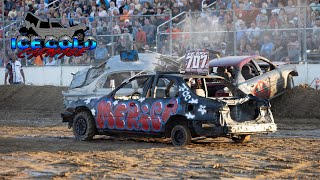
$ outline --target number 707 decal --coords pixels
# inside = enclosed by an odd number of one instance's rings
[[[186,54],[186,71],[197,72],[205,72],[209,71],[206,69],[208,69],[207,65],[209,61],[209,56],[208,52],[191,52]]]

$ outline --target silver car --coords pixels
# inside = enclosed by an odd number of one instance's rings
[[[121,84],[124,80],[129,78],[138,74],[145,74],[154,73],[155,68],[159,67],[158,59],[160,58],[160,55],[153,53],[139,53],[139,59],[135,61],[122,61],[119,55],[112,57],[104,63],[99,66],[95,67],[89,67],[82,70],[73,75],[73,79],[67,91],[63,91],[62,93],[64,97],[64,105],[67,106],[71,101],[75,101],[79,99],[87,99],[101,97],[109,93],[116,87]],[[135,87],[128,86],[122,89],[126,95],[129,91],[133,91]]]

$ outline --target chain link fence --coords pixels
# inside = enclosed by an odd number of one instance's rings
[[[283,9],[255,9],[248,11],[243,10],[221,11],[205,10],[204,12],[192,13],[186,13],[185,18],[181,23],[173,24],[171,37],[168,30],[165,31],[160,29],[157,33],[158,40],[157,43],[157,49],[159,53],[168,54],[170,46],[168,42],[172,42],[172,55],[182,56],[186,50],[209,49],[220,51],[223,56],[232,55],[261,55],[266,57],[273,61],[288,61],[292,63],[301,63],[305,62],[314,63],[319,63],[320,49],[319,51],[320,39],[320,18],[315,18],[319,16],[316,11],[312,11],[309,7],[294,7]]]
[[[85,35],[94,36],[98,42],[97,49],[88,51],[83,57],[65,57],[62,59],[56,59],[56,65],[82,65],[93,64],[105,61],[108,57],[116,55],[125,47],[131,49],[136,49],[142,52],[146,50],[155,51],[162,54],[177,56],[183,56],[187,50],[210,49],[219,51],[223,56],[232,55],[261,55],[266,57],[273,61],[289,61],[293,63],[301,63],[305,62],[314,63],[320,63],[320,23],[319,12],[309,7],[289,7],[291,8],[273,9],[254,9],[249,11],[236,9],[231,11],[206,9],[202,12],[183,12],[173,18],[170,11],[166,11],[164,15],[132,16],[114,16],[99,18],[100,17],[51,19],[54,21],[58,21],[64,26],[69,26],[70,22],[75,24],[79,23],[86,24],[89,28]],[[0,62],[2,66],[11,58],[16,58],[16,52],[12,51],[10,44],[10,38],[19,36],[19,29],[23,22],[21,18],[16,20],[2,22],[0,49],[2,53],[1,54]],[[45,57],[43,58],[21,59],[22,63],[29,66],[34,65],[43,65],[50,64],[51,59]],[[129,36],[123,34],[128,30]],[[129,41],[130,45],[123,45]],[[125,40],[126,36],[128,41]]]
[[[86,36],[92,36],[96,38],[97,42],[97,47],[93,50],[89,50],[81,57],[63,57],[62,59],[45,57],[36,57],[31,59],[25,58],[21,59],[22,63],[28,66],[37,65],[79,65],[98,64],[106,60],[111,56],[118,55],[121,50],[138,50],[142,52],[146,50],[156,51],[156,28],[170,18],[167,14],[164,15],[156,15],[136,16],[132,15],[128,16],[120,16],[100,17],[78,18],[50,19],[50,22],[59,22],[62,26],[67,27],[71,24],[84,24],[90,28],[85,33]],[[12,50],[10,44],[11,38],[16,38],[20,35],[19,30],[23,26],[23,21],[16,20],[14,21],[8,21],[2,22],[3,26],[1,34],[1,45],[0,49],[3,54],[1,65],[6,64],[10,58],[17,58],[18,50]],[[52,32],[55,29],[51,27]],[[55,63],[50,62],[55,60]]]

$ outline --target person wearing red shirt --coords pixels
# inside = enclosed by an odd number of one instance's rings
[[[146,31],[145,33],[140,25],[138,28],[138,32],[136,34],[136,39],[135,37],[136,44],[135,42],[136,46],[137,51],[138,50],[143,47],[147,44],[146,35]]]

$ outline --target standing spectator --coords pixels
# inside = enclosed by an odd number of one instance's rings
[[[313,27],[312,35],[312,39],[314,44],[317,48],[318,51],[320,47],[320,17],[317,17],[316,20],[315,25]]]
[[[284,7],[285,10],[288,15],[289,20],[291,20],[296,16],[296,12],[300,10],[297,8],[295,8],[294,2],[292,0],[288,0],[288,5]]]
[[[56,62],[55,58],[51,57],[46,58],[48,59],[45,65],[48,66],[57,65],[57,60]]]
[[[272,59],[272,60],[276,61],[280,61],[283,57],[286,57],[287,49],[285,44],[286,44],[285,40],[280,37],[281,36],[276,36],[275,39],[274,47],[271,55]]]
[[[8,75],[9,77],[9,83],[12,84],[20,84],[25,83],[25,78],[24,73],[23,71],[21,62],[14,58],[10,60],[10,62],[6,65],[5,74],[5,80],[4,84],[6,85],[8,81]]]
[[[138,32],[136,33],[135,42],[136,40],[135,46],[136,44],[136,49],[139,50],[147,44],[146,35],[147,34],[143,31],[142,26],[138,26]]]
[[[267,35],[265,35],[264,38],[264,43],[262,45],[260,52],[261,55],[267,57],[265,58],[271,59],[272,52],[274,48],[274,44],[271,41],[270,37]]]
[[[154,25],[150,24],[149,19],[145,19],[144,22],[143,30],[146,32],[147,42],[150,46],[153,42],[155,37],[155,33],[156,27]]]
[[[108,55],[108,51],[104,44],[101,42],[99,42],[99,43],[95,50],[95,56],[94,54],[95,60],[95,61],[99,62],[104,61],[107,59]]]
[[[251,43],[253,41],[251,40],[255,37],[259,37],[260,35],[260,28],[256,26],[256,24],[257,23],[253,22],[252,21],[251,26],[247,31],[246,33],[248,38]]]
[[[256,52],[259,52],[261,49],[261,45],[258,40],[258,37],[253,37],[250,44],[252,50]]]
[[[247,28],[244,22],[245,21],[240,20],[239,19],[237,23],[239,24],[239,25],[236,30],[237,30],[236,37],[237,41],[239,41],[243,38],[247,38],[246,36]]]
[[[175,41],[180,40],[181,38],[181,32],[182,32],[177,26],[177,24],[173,23],[172,30],[172,40]],[[170,33],[170,29],[167,29],[166,32],[169,33]],[[170,39],[169,37],[168,40]]]
[[[133,39],[131,35],[132,34],[129,34],[128,28],[124,28],[124,32],[120,37],[119,41],[120,41],[121,50],[128,51],[132,50],[133,48]]]

